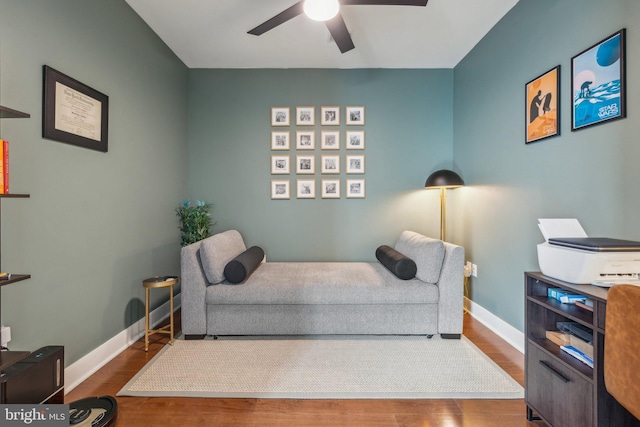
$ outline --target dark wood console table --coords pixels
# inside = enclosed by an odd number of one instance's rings
[[[543,275],[537,272],[526,272],[525,277],[525,363],[525,402],[527,406],[527,420],[541,419],[553,427],[621,427],[640,427],[640,422],[627,411],[606,391],[604,381],[604,345],[606,333],[605,320],[608,289],[589,285],[577,285],[557,280]],[[576,322],[592,331],[593,354],[594,368],[590,367],[561,350],[559,346],[546,338],[546,331],[555,331],[557,322]],[[558,288],[588,297],[594,302],[594,310],[590,311],[572,304],[563,304],[547,296],[547,288]]]
[[[13,364],[25,358],[30,355],[30,351],[0,351],[0,371]]]

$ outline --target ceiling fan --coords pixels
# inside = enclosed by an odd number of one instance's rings
[[[340,6],[363,5],[413,6],[426,6],[429,0],[312,0],[302,0],[249,31],[247,33],[258,36],[278,26],[303,13],[316,20],[324,21],[333,39],[342,53],[347,52],[355,48],[355,46],[342,16],[339,10]],[[321,11],[320,16],[313,15],[314,11]]]

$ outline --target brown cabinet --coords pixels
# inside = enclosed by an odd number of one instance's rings
[[[606,391],[603,378],[606,306],[608,290],[590,285],[576,285],[554,279],[538,273],[525,273],[525,357],[526,361],[525,374],[525,402],[527,406],[527,416],[529,420],[540,418],[550,425],[556,427],[640,427],[640,422],[630,414]],[[557,330],[557,322],[574,322],[591,332],[594,368],[592,368],[561,350],[560,346],[546,338],[546,332]],[[559,288],[569,292],[586,296],[594,302],[594,310],[590,311],[572,304],[563,304],[547,296],[549,288]]]

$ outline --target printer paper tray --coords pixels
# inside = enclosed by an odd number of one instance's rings
[[[550,238],[548,241],[550,245],[560,246],[595,252],[629,252],[640,251],[640,242],[607,238],[600,238],[596,237],[592,238],[587,237],[585,238]]]

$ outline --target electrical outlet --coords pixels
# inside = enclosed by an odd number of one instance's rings
[[[0,329],[0,343],[4,348],[11,340],[11,331],[10,327],[6,326],[2,326]]]
[[[476,264],[472,264],[472,266],[471,270],[472,270],[471,274],[473,277],[477,277],[478,273],[477,266]]]
[[[464,277],[470,277],[472,274],[472,266],[473,264],[469,261],[467,261],[464,267]]]

